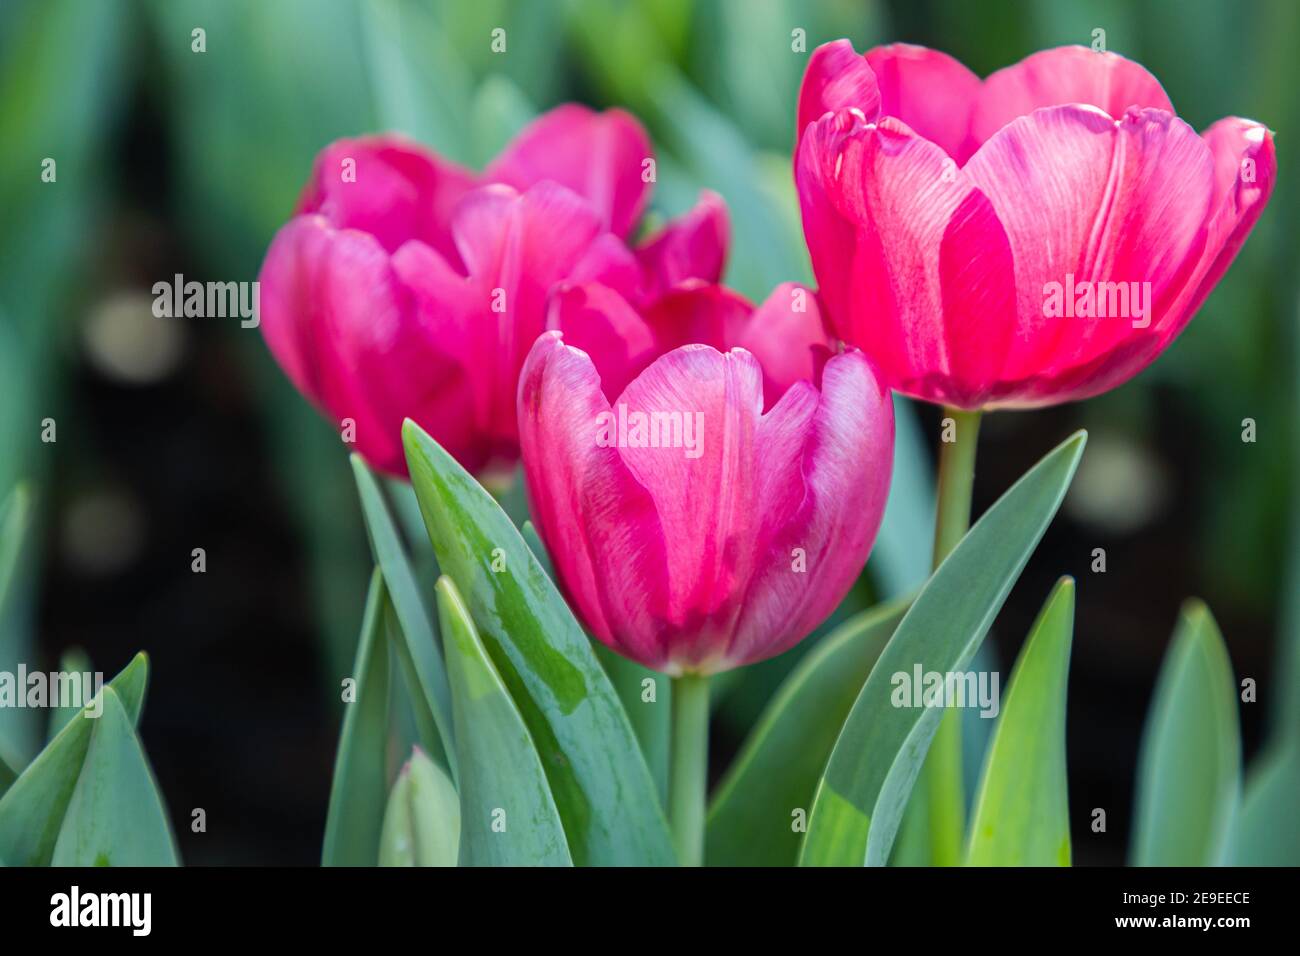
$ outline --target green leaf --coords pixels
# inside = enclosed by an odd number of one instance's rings
[[[1145,727],[1139,761],[1135,835],[1131,855],[1134,866],[1208,866],[1228,863],[1241,786],[1241,758],[1235,684],[1227,651],[1213,617],[1203,603],[1193,600],[1184,603],[1174,638],[1161,669]]]
[[[166,811],[158,791],[157,784],[123,703],[111,686],[103,691],[103,714],[95,720],[91,741],[54,847],[52,866],[177,866],[178,858]]]
[[[510,520],[477,482],[412,421],[403,428],[411,477],[441,570],[457,581],[493,663],[515,701],[538,748],[575,862],[581,865],[670,865],[676,860],[654,784],[627,717],[578,622]]]
[[[59,672],[63,674],[82,674],[88,676],[92,674],[90,659],[83,649],[74,647],[67,650],[62,656],[59,663]],[[79,708],[75,706],[59,706],[51,709],[47,731],[47,741],[53,739],[57,734],[77,713]]]
[[[620,655],[594,639],[592,646],[627,714],[655,783],[662,805],[667,802],[671,719],[671,682],[668,677]],[[555,579],[553,567],[544,545],[531,521],[524,521],[520,534],[549,577]],[[655,681],[655,701],[643,701],[643,682],[648,679]]]
[[[4,608],[17,565],[30,511],[30,496],[25,485],[20,484],[11,491],[0,505],[0,611]]]
[[[78,718],[71,720],[24,770],[0,799],[0,856],[12,865],[47,866],[51,860],[58,834],[88,751],[96,719],[86,715],[99,706],[93,699]],[[148,658],[141,652],[109,683],[131,723],[138,724],[148,677]]]
[[[450,777],[417,746],[399,774],[385,812],[379,854],[379,866],[430,866],[453,867],[457,865],[461,822],[458,796]]]
[[[387,779],[385,761],[389,712],[389,660],[384,632],[384,621],[387,593],[380,568],[373,569],[352,677],[354,698],[346,703],[335,762],[322,853],[322,866],[372,866],[377,857],[382,819],[387,795]]]
[[[540,759],[524,720],[487,654],[465,606],[450,578],[443,576],[436,586],[442,630],[446,638],[460,761],[461,831],[460,863],[470,866],[572,866],[563,826]]]
[[[800,858],[802,865],[885,865],[911,788],[945,708],[935,707],[896,707],[892,703],[894,674],[913,674],[915,666],[942,674],[965,669],[1062,501],[1083,451],[1086,435],[1080,431],[1043,458],[986,512],[933,574],[900,624],[863,687],[837,741],[815,797]]]
[[[839,626],[802,659],[764,711],[716,791],[708,818],[706,861],[711,865],[740,866],[792,866],[798,858],[800,833],[793,828],[795,810],[807,813],[837,736],[875,662],[906,611],[909,601],[903,600],[864,611]]]
[[[1235,844],[1234,864],[1242,866],[1300,866],[1300,815],[1296,811],[1297,796],[1300,792],[1300,742],[1290,742],[1264,750],[1255,760],[1247,776]]]
[[[1033,626],[1013,670],[986,760],[971,825],[966,860],[968,866],[1069,866],[1071,860],[1066,759],[1066,699],[1074,610],[1074,581],[1067,577],[1058,582]]]
[[[669,677],[621,655],[596,640],[592,646],[629,719],[654,782],[662,805],[666,805],[668,796],[671,725],[672,682]],[[646,680],[654,681],[654,700],[643,699]]]
[[[387,592],[395,611],[401,634],[393,633],[393,643],[411,696],[416,703],[415,714],[422,741],[436,759],[446,759],[455,774],[455,765],[452,751],[450,693],[438,638],[399,534],[376,480],[359,456],[353,455],[351,459],[373,554],[383,574]]]

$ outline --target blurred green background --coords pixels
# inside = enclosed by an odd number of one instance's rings
[[[273,232],[287,219],[316,152],[335,137],[400,129],[468,166],[482,166],[531,115],[565,100],[631,108],[649,128],[659,156],[653,216],[683,212],[705,186],[726,197],[734,224],[728,283],[758,299],[781,280],[810,280],[790,174],[795,95],[807,54],[792,51],[792,30],[805,30],[807,47],[848,36],[859,50],[898,40],[937,46],[983,75],[1047,46],[1090,42],[1100,26],[1109,49],[1139,60],[1163,82],[1181,116],[1199,130],[1229,113],[1262,120],[1275,130],[1280,164],[1276,194],[1241,256],[1180,341],[1137,381],[1087,404],[986,420],[975,493],[978,511],[1076,426],[1090,429],[1089,449],[1065,510],[1038,551],[994,631],[995,655],[1008,663],[1057,575],[1076,574],[1080,593],[1068,715],[1072,810],[1108,808],[1110,832],[1075,834],[1078,863],[1123,860],[1141,724],[1180,601],[1191,594],[1206,599],[1224,630],[1237,676],[1259,681],[1259,703],[1241,705],[1247,755],[1300,741],[1300,514],[1296,506],[1299,418],[1295,240],[1300,8],[1293,0],[1164,0],[1092,2],[688,0],[5,0],[0,18],[0,494],[20,477],[33,479],[39,515],[21,586],[0,620],[0,670],[20,660],[51,666],[68,647],[84,647],[100,670],[115,671],[140,647],[155,658],[143,735],[175,820],[205,807],[209,833],[178,832],[186,862],[313,863],[318,857],[339,715],[335,689],[350,667],[370,564],[343,445],[282,378],[256,331],[222,319],[154,319],[149,288],[178,274],[201,281],[252,281]],[[900,452],[887,524],[856,600],[908,590],[926,575],[930,546],[934,410],[900,403]],[[747,671],[722,693],[714,745],[719,768],[790,663],[784,658]],[[21,764],[40,744],[32,713],[0,710],[0,749]],[[192,549],[206,550],[207,573],[191,573]],[[40,181],[44,158],[57,160],[57,181]],[[491,32],[506,29],[506,53],[491,52]],[[56,420],[57,442],[41,442],[43,419]],[[1256,420],[1257,442],[1241,442],[1244,418]],[[1089,570],[1097,547],[1108,555],[1104,575]]]

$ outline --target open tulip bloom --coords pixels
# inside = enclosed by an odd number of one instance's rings
[[[350,421],[359,452],[381,470],[410,477],[437,561],[440,642],[428,621],[378,484],[358,461],[359,484],[378,564],[368,622],[387,604],[424,746],[398,783],[431,788],[458,830],[438,843],[438,860],[468,863],[703,862],[709,677],[787,652],[826,621],[860,577],[883,518],[893,462],[892,390],[946,406],[931,578],[910,602],[870,610],[803,659],[722,785],[709,820],[710,855],[728,862],[885,863],[916,779],[932,862],[1070,862],[1064,771],[1064,684],[1073,616],[1072,583],[1058,585],[1024,647],[997,732],[1029,743],[991,745],[970,822],[963,802],[960,723],[890,693],[897,675],[965,668],[1063,498],[1083,450],[1084,435],[1063,442],[969,528],[975,445],[982,410],[1046,406],[1099,394],[1135,376],[1177,336],[1224,273],[1268,201],[1276,169],[1271,132],[1258,123],[1229,117],[1199,135],[1178,118],[1156,79],[1125,58],[1071,47],[1041,52],[982,81],[946,54],[901,44],[858,54],[843,40],[812,53],[798,100],[794,176],[818,290],[784,282],[758,306],[720,284],[728,238],[727,210],[714,194],[643,242],[628,241],[648,201],[649,141],[627,113],[562,106],[531,124],[479,175],[393,136],[338,141],[321,152],[294,218],[276,234],[262,270],[262,324],[269,346],[294,383],[340,426]],[[536,551],[475,479],[522,459]],[[1191,608],[1172,659],[1226,659],[1207,611]],[[659,675],[671,679],[663,777],[651,782],[652,720],[640,710]],[[793,779],[756,818],[740,796],[789,769]],[[1221,860],[1223,820],[1206,817],[1197,860]],[[326,858],[343,859],[344,809],[332,802]],[[1015,682],[1060,680],[1026,704]],[[597,664],[588,635],[631,662]],[[784,833],[796,790],[807,832]],[[407,855],[400,811],[388,859]],[[489,827],[487,808],[513,815],[515,829]],[[606,678],[639,664],[631,681]]]
[[[814,50],[801,88],[795,168],[805,234],[831,326],[839,337],[871,354],[892,387],[912,397],[969,410],[1034,407],[1093,396],[1125,382],[1156,358],[1185,326],[1232,261],[1270,197],[1276,169],[1272,135],[1262,124],[1234,117],[1221,120],[1200,136],[1176,115],[1160,84],[1143,67],[1116,54],[1072,47],[1042,51],[981,81],[959,62],[938,51],[898,43],[858,55],[845,39]]]
[[[639,302],[649,302],[684,279],[718,280],[724,263],[728,227],[725,206],[709,193],[695,209],[634,249],[625,242],[650,197],[652,149],[642,127],[624,111],[597,113],[571,104],[552,110],[527,127],[481,175],[472,173],[409,141],[387,135],[335,142],[320,153],[292,220],[276,234],[261,271],[261,324],[267,343],[295,385],[339,425],[371,463],[392,474],[405,474],[399,430],[407,416],[423,425],[472,473],[510,469],[518,455],[514,400],[518,371],[533,341],[544,330],[548,292],[559,281],[600,280]]]

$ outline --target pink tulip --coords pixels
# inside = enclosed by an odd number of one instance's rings
[[[696,288],[676,295],[672,318],[650,319],[651,339],[699,336],[720,345],[687,344],[662,354],[628,380],[624,364],[614,386],[585,352],[568,345],[561,331],[549,331],[536,341],[521,374],[519,396],[521,444],[532,515],[572,607],[597,639],[624,655],[670,675],[714,673],[774,656],[792,647],[829,615],[861,572],[880,524],[890,479],[894,433],[891,402],[866,357],[855,349],[822,362],[807,354],[817,348],[785,308],[789,287],[778,290],[751,318],[742,315],[739,298],[718,289]],[[645,329],[647,323],[591,286],[559,295],[556,308],[567,317],[583,309],[604,317],[608,328]],[[745,348],[719,351],[738,338],[747,339],[786,363],[774,370]],[[792,371],[799,351],[809,356],[805,367],[819,384],[800,376],[782,390],[779,379]]]
[[[261,272],[261,324],[269,347],[295,385],[335,422],[373,465],[397,475],[407,472],[400,439],[402,420],[412,417],[475,474],[510,468],[519,454],[514,395],[519,371],[533,341],[545,329],[548,295],[557,282],[600,281],[640,304],[652,301],[692,277],[716,282],[723,268],[728,228],[725,207],[710,193],[687,215],[635,250],[625,240],[650,197],[642,166],[653,154],[643,129],[629,114],[615,110],[599,114],[571,104],[555,109],[528,126],[480,176],[459,167],[411,142],[390,135],[338,141],[319,154],[295,216],[275,235]]]
[[[868,351],[891,386],[913,397],[963,408],[1034,407],[1089,397],[1122,384],[1152,362],[1183,329],[1230,264],[1270,197],[1276,169],[1272,134],[1258,122],[1228,117],[1199,136],[1177,116],[1159,83],[1139,65],[1114,54],[1069,47],[1040,52],[981,81],[952,57],[920,47],[894,44],[858,56],[846,40],[818,48],[810,58],[799,100],[796,174],[806,237],[830,324],[839,337]]]

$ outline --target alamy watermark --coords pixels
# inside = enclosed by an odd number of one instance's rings
[[[97,718],[102,715],[103,707],[101,692],[104,682],[103,672],[55,671],[28,671],[25,664],[19,663],[17,672],[0,671],[0,708],[65,708],[86,709],[87,716]]]
[[[1151,283],[1147,281],[1075,281],[1074,273],[1067,273],[1064,283],[1052,281],[1044,284],[1043,316],[1050,318],[1131,318],[1133,328],[1148,328],[1151,323]]]
[[[638,448],[681,448],[688,459],[698,459],[703,453],[704,412],[672,411],[628,411],[627,403],[619,403],[614,411],[603,411],[596,416],[596,446],[601,447]]]
[[[175,274],[171,283],[161,279],[152,286],[154,300],[152,309],[154,317],[240,318],[242,328],[256,328],[260,323],[260,282],[210,282],[185,281],[183,274]]]
[[[998,672],[947,672],[927,671],[917,662],[911,672],[899,671],[892,675],[891,703],[895,708],[966,707],[978,707],[982,718],[995,719],[1000,710],[1000,677]]]

